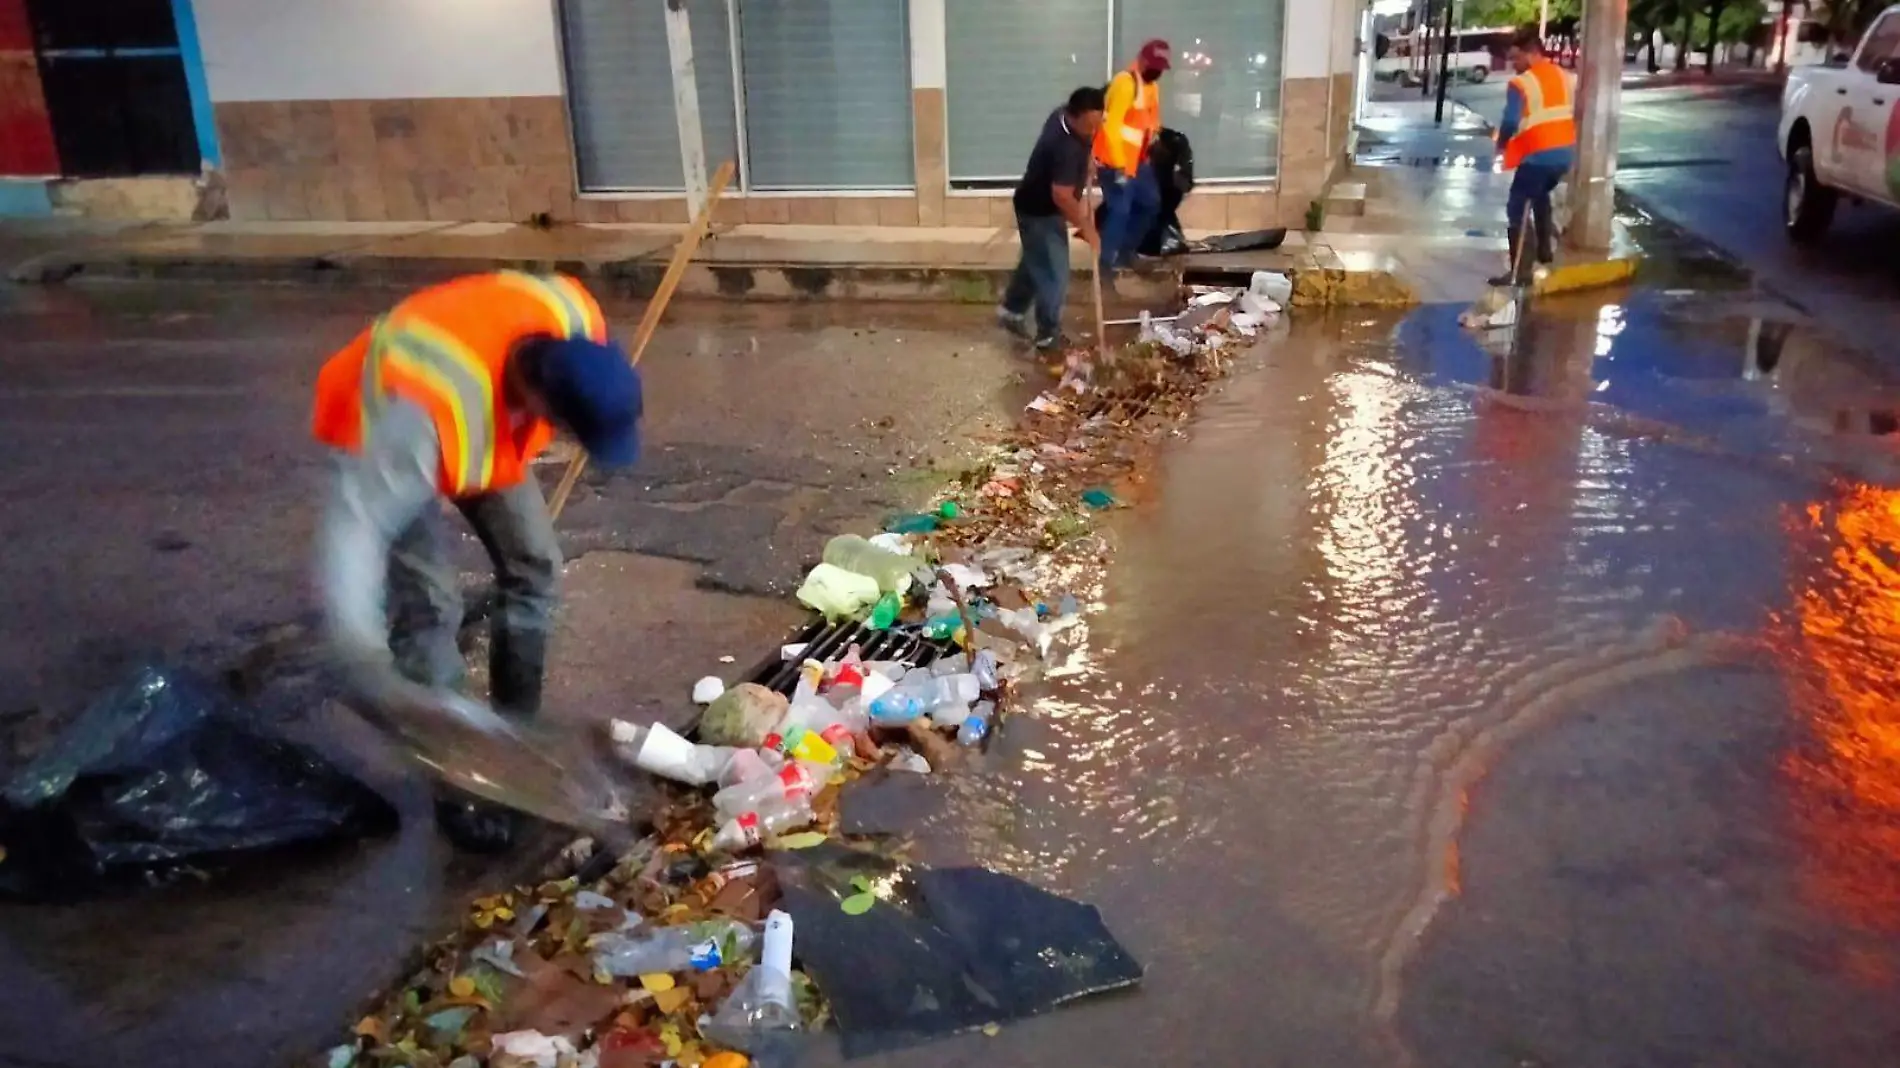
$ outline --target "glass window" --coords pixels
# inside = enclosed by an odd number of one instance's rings
[[[1277,175],[1284,10],[1286,0],[1116,0],[1118,49],[1113,59],[1117,71],[1131,63],[1143,42],[1162,37],[1172,46],[1172,70],[1162,79],[1162,122],[1187,136],[1194,151],[1196,181],[1260,179]]]
[[[1108,67],[1109,4],[1104,0],[952,0],[945,4],[947,68],[946,98],[949,178],[954,182],[1014,181],[1019,178],[1043,122],[1079,86],[1104,84]]]
[[[907,5],[899,0],[739,0],[749,188],[756,190],[899,189],[914,187],[914,172]]]
[[[565,0],[560,4],[568,90],[581,188],[590,191],[675,191],[685,189],[666,30],[664,0]],[[697,89],[708,172],[738,155],[728,11],[723,0],[699,0],[689,6]]]
[[[1855,63],[1861,70],[1876,72],[1883,61],[1900,56],[1900,13],[1888,13],[1868,31],[1865,47],[1861,48]]]

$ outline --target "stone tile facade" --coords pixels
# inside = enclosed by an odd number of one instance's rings
[[[215,106],[232,219],[387,221],[524,221],[541,212],[556,220],[589,223],[683,223],[689,218],[684,196],[591,196],[578,194],[564,101],[559,97],[224,102]],[[725,196],[715,209],[715,222],[853,226],[999,227],[1015,223],[1009,196],[948,194],[944,90],[913,89],[917,193],[892,196]],[[1352,89],[1350,73],[1336,77],[1328,108],[1328,78],[1288,80],[1283,86],[1280,179],[1257,188],[1207,188],[1187,198],[1181,216],[1188,229],[1233,230],[1302,225],[1308,203],[1321,194],[1344,150]]]
[[[572,159],[561,97],[237,102],[218,103],[215,112],[224,158],[231,216],[238,219],[395,221],[418,220],[521,221],[543,211],[561,219],[576,218]]]

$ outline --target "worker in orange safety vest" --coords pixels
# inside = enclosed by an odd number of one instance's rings
[[[395,305],[325,364],[317,380],[313,426],[316,439],[334,450],[335,470],[318,537],[318,580],[328,634],[353,696],[387,715],[430,706],[462,682],[466,665],[457,645],[463,600],[446,541],[446,503],[465,516],[494,564],[500,599],[492,624],[489,696],[502,714],[528,718],[539,712],[561,557],[549,510],[530,465],[562,428],[602,467],[625,467],[637,458],[643,405],[640,379],[621,348],[608,340],[604,316],[594,298],[573,278],[504,271],[466,276],[421,290]],[[514,812],[445,790],[436,801],[437,822],[456,845],[479,852],[506,849],[517,832]]]
[[[1094,157],[1103,195],[1100,235],[1102,269],[1109,271],[1131,265],[1136,252],[1161,207],[1160,187],[1149,161],[1150,149],[1162,131],[1159,80],[1172,65],[1169,43],[1156,38],[1143,44],[1130,68],[1118,73],[1107,87],[1105,117],[1094,139]]]
[[[1531,281],[1530,257],[1522,246],[1525,215],[1528,209],[1535,227],[1535,262],[1546,265],[1554,261],[1555,232],[1551,196],[1574,164],[1577,135],[1571,77],[1544,54],[1542,41],[1535,26],[1526,26],[1514,34],[1508,58],[1517,73],[1508,84],[1506,108],[1497,135],[1504,169],[1516,171],[1507,199],[1510,263],[1505,274],[1489,279],[1491,285],[1525,285]]]

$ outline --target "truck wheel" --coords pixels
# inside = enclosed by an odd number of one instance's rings
[[[1487,67],[1481,65],[1470,68],[1468,72],[1468,78],[1473,83],[1481,83],[1485,81],[1489,72]]]
[[[1820,183],[1814,172],[1811,146],[1804,144],[1790,151],[1785,189],[1785,225],[1791,240],[1799,244],[1808,244],[1817,241],[1829,227],[1838,199],[1836,192]]]

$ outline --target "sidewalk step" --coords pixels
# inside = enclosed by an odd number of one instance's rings
[[[1357,217],[1365,214],[1368,197],[1368,188],[1366,182],[1354,181],[1343,181],[1337,183],[1328,191],[1325,202],[1325,212],[1328,217]]]

